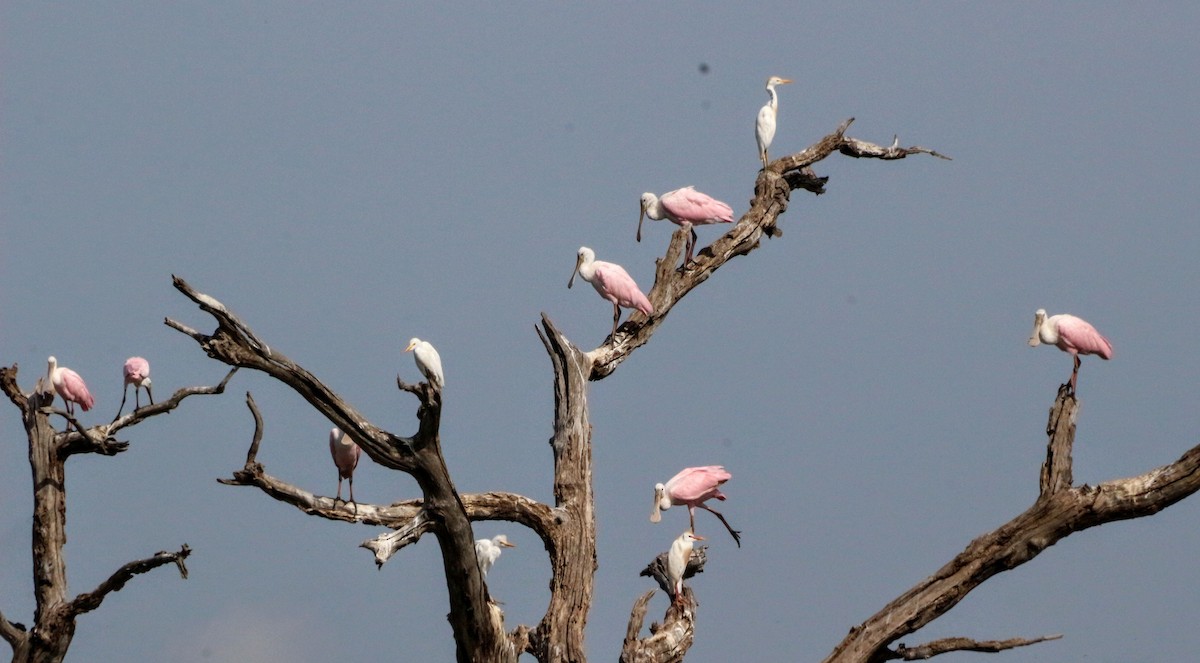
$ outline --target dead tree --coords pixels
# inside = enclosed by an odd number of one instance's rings
[[[608,377],[635,350],[647,342],[677,302],[731,259],[759,248],[762,236],[780,237],[779,219],[795,190],[823,193],[826,178],[816,176],[810,166],[837,152],[853,157],[893,160],[916,154],[943,156],[922,147],[881,146],[845,136],[852,119],[804,151],[778,160],[759,172],[749,211],[726,233],[696,255],[693,261],[676,270],[689,231],[681,228],[673,234],[667,253],[657,264],[656,279],[649,296],[656,312],[648,317],[636,312],[598,348],[587,352],[575,346],[544,313],[537,330],[554,370],[553,483],[554,504],[545,504],[511,493],[458,494],[442,456],[439,434],[442,392],[425,382],[413,386],[397,379],[398,388],[418,398],[418,430],[408,438],[380,429],[308,371],[271,346],[222,303],[176,277],[173,285],[216,320],[216,330],[205,334],[171,318],[165,323],[195,339],[208,356],[231,366],[259,370],[286,384],[359,444],[375,463],[413,475],[422,491],[420,498],[388,505],[349,504],[315,494],[267,474],[256,456],[263,436],[263,419],[249,394],[247,401],[255,420],[255,432],[244,466],[221,483],[254,487],[309,514],[331,519],[386,527],[393,530],[364,543],[381,566],[400,549],[430,533],[438,540],[443,560],[457,661],[514,661],[524,651],[544,662],[586,662],[584,630],[593,595],[594,575],[597,567],[590,425],[586,383]],[[501,609],[490,601],[475,555],[471,521],[506,520],[526,526],[540,536],[551,559],[550,604],[539,623],[506,630]],[[650,637],[639,637],[650,594],[637,599],[621,660],[657,663],[682,660],[693,641],[696,600],[685,588],[683,606],[671,605],[661,626],[652,626]],[[695,573],[703,566],[703,556],[697,556],[688,570]]]
[[[0,635],[13,649],[13,663],[51,663],[63,660],[72,641],[78,615],[97,609],[108,594],[120,590],[133,577],[167,564],[175,564],[183,578],[188,578],[185,562],[192,550],[184,543],[177,552],[160,551],[149,557],[124,564],[92,591],[69,597],[64,550],[66,539],[66,462],[73,455],[87,453],[112,456],[126,450],[130,443],[116,440],[115,434],[147,419],[176,409],[189,395],[220,394],[237,369],[232,369],[218,385],[211,387],[191,387],[179,389],[168,400],[139,408],[107,424],[99,424],[85,429],[76,417],[53,407],[55,395],[47,380],[39,379],[32,392],[22,392],[17,383],[18,365],[8,367],[0,367],[0,387],[21,413],[28,440],[34,499],[32,530],[33,575],[36,606],[32,628],[7,619],[0,610]],[[50,424],[50,415],[60,415],[68,424],[63,432]]]

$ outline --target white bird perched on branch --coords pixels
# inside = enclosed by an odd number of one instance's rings
[[[486,577],[488,572],[502,553],[502,548],[509,548],[516,547],[515,544],[509,543],[505,534],[500,534],[488,539],[479,539],[475,541],[475,547],[476,553],[482,574]]]
[[[768,103],[761,108],[758,114],[756,126],[756,136],[760,158],[765,169],[768,163],[768,148],[771,144],[775,135],[778,109],[778,99],[775,86],[792,82],[792,80],[773,76],[767,80],[766,89],[770,97]]]
[[[668,554],[667,565],[667,575],[674,592],[674,602],[681,605],[683,601],[682,589],[683,585],[683,577],[692,553],[694,542],[704,540],[703,537],[696,535],[689,529],[679,536],[673,543]]]
[[[444,376],[440,356],[432,344],[414,337],[410,341],[404,352],[413,351],[415,362],[419,370],[429,381],[432,386],[440,391],[444,386]]]

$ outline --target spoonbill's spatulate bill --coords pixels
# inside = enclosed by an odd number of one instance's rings
[[[676,604],[682,604],[683,577],[694,548],[694,542],[704,540],[704,538],[696,535],[690,530],[680,535],[673,543],[669,551],[667,562],[667,575],[674,592],[673,599]]]
[[[479,539],[475,541],[475,548],[481,571],[485,577],[501,554],[503,548],[510,548],[517,547],[513,544],[508,542],[506,535],[500,534],[488,539]]]
[[[611,335],[615,335],[620,315],[620,308],[634,308],[648,316],[652,314],[654,309],[646,296],[641,292],[636,283],[623,267],[614,263],[595,260],[595,252],[587,247],[579,247],[575,268],[568,283],[568,288],[572,287],[574,278],[576,273],[592,285],[601,297],[611,302],[614,308],[613,324]]]
[[[414,359],[419,371],[425,376],[432,386],[440,390],[444,387],[444,376],[440,356],[432,344],[414,337],[410,341],[404,352],[413,351]]]
[[[330,430],[329,439],[330,451],[338,473],[338,483],[335,501],[341,500],[341,489],[343,478],[349,481],[350,502],[355,502],[353,490],[353,474],[361,455],[361,448],[339,428],[335,427]]]
[[[1106,360],[1111,359],[1113,355],[1112,344],[1088,322],[1074,315],[1062,314],[1047,317],[1047,313],[1043,308],[1035,311],[1035,319],[1033,332],[1028,342],[1031,347],[1035,347],[1042,343],[1054,345],[1073,356],[1073,370],[1070,380],[1071,392],[1075,392],[1078,372],[1081,362],[1079,355],[1097,355]]]
[[[89,411],[94,405],[94,399],[81,376],[70,368],[58,366],[56,358],[51,355],[48,359],[48,367],[47,378],[57,394],[63,399],[65,408],[69,414],[74,415],[74,404],[78,404],[83,411]]]
[[[773,141],[776,131],[778,108],[778,98],[775,87],[778,85],[791,83],[791,80],[772,75],[767,81],[766,88],[770,98],[767,104],[762,107],[758,114],[756,126],[756,138],[758,146],[759,155],[764,168],[768,165],[768,148]]]
[[[641,197],[638,230],[636,238],[640,242],[642,222],[646,215],[653,220],[661,220],[666,219],[690,230],[684,261],[685,266],[691,262],[697,237],[696,232],[691,226],[733,222],[732,208],[727,204],[689,186],[663,194],[661,198],[650,192],[643,193]]]
[[[150,369],[148,361],[141,357],[135,356],[127,359],[123,366],[123,376],[124,382],[122,403],[114,420],[119,417],[126,402],[128,389],[130,385],[134,386],[135,396],[135,410],[140,408],[140,389],[144,388],[147,392],[150,404],[154,405],[151,389]]]
[[[661,520],[660,510],[666,510],[675,505],[684,505],[688,507],[690,528],[694,533],[694,512],[697,506],[717,516],[740,547],[740,532],[733,529],[722,514],[708,507],[705,502],[710,499],[726,500],[726,496],[718,488],[732,476],[721,466],[704,466],[686,468],[678,473],[665,484],[660,483],[655,485],[654,503],[650,521],[656,523]]]

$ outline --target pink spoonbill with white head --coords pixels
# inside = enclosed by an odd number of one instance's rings
[[[1081,362],[1079,355],[1097,355],[1105,360],[1112,359],[1114,349],[1108,339],[1103,336],[1087,321],[1070,314],[1060,314],[1047,317],[1047,312],[1043,309],[1038,309],[1035,313],[1035,320],[1033,332],[1028,342],[1032,348],[1044,343],[1054,345],[1073,356],[1073,370],[1070,380],[1071,392],[1075,392],[1078,372]]]
[[[651,192],[643,193],[641,197],[638,230],[636,238],[640,243],[642,221],[647,216],[653,220],[661,220],[666,219],[689,230],[690,234],[685,253],[684,264],[685,268],[692,260],[697,235],[692,226],[733,222],[732,209],[729,205],[695,189],[691,185],[665,193],[660,197]]]
[[[63,399],[65,407],[68,413],[74,415],[74,404],[78,404],[83,411],[89,411],[94,405],[94,399],[81,376],[70,368],[58,366],[56,357],[50,356],[48,360],[48,368],[47,379],[57,394]]]
[[[596,260],[594,251],[586,246],[578,249],[575,268],[568,283],[568,288],[572,287],[576,272],[592,285],[599,295],[613,304],[614,310],[613,323],[611,335],[615,335],[620,315],[620,307],[633,308],[648,316],[652,314],[654,310],[646,295],[642,293],[636,283],[623,267],[614,263]]]
[[[654,504],[650,520],[656,523],[661,520],[660,510],[666,510],[675,505],[687,505],[689,514],[690,528],[694,533],[694,510],[698,507],[710,512],[719,518],[740,548],[740,532],[732,529],[722,514],[708,507],[705,502],[710,499],[726,500],[726,496],[718,488],[732,476],[721,466],[703,466],[686,468],[678,473],[665,484],[660,483],[655,486]]]

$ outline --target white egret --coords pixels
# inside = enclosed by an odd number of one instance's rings
[[[775,135],[778,109],[778,97],[775,89],[776,85],[787,84],[793,81],[773,75],[767,80],[766,89],[770,98],[768,103],[761,108],[758,114],[756,126],[756,136],[760,158],[765,169],[768,163],[768,148],[771,144]]]

